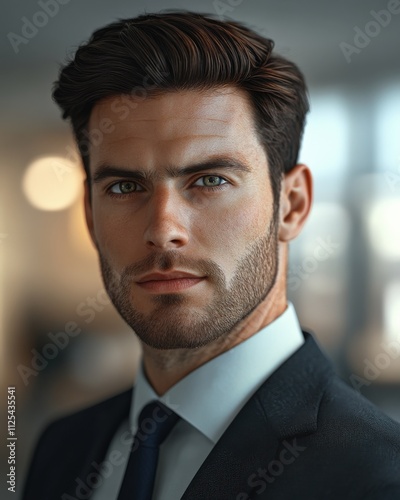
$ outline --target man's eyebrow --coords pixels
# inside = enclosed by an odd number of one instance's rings
[[[202,171],[214,170],[215,168],[229,170],[240,173],[249,173],[253,171],[247,164],[235,158],[227,157],[215,157],[208,160],[183,167],[176,167],[168,166],[166,169],[167,177],[174,178],[181,177]],[[112,177],[121,177],[143,181],[153,181],[163,176],[157,172],[142,170],[136,170],[104,163],[96,167],[93,177],[93,182],[98,183],[103,180]]]

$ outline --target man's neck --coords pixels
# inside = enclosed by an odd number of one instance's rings
[[[252,313],[241,322],[227,335],[205,346],[193,349],[181,349],[159,350],[142,343],[144,368],[147,378],[156,393],[160,396],[192,371],[214,358],[244,341],[272,322],[286,310],[287,306],[285,288],[278,286],[273,288],[266,299],[260,303]]]

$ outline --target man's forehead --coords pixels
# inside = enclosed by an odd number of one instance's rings
[[[198,126],[204,125],[222,131],[234,123],[238,124],[243,121],[248,121],[250,117],[250,106],[247,95],[244,91],[231,87],[203,91],[192,90],[168,92],[155,96],[149,95],[145,99],[127,95],[117,95],[108,97],[98,102],[93,108],[89,124],[92,128],[102,120],[110,118],[114,125],[120,124],[140,128],[154,127],[159,123],[169,123],[173,121],[177,124],[186,122],[186,127],[195,122]]]

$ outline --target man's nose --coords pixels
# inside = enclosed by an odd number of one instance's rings
[[[168,186],[158,186],[154,190],[147,204],[146,225],[144,236],[146,246],[164,250],[177,249],[187,244],[189,240],[188,226],[187,225],[189,215],[187,207],[182,197],[176,189]]]

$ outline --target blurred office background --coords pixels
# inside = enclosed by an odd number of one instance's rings
[[[82,176],[68,125],[61,120],[59,111],[51,99],[51,88],[60,64],[97,28],[116,19],[168,8],[179,8],[226,15],[243,22],[276,41],[276,51],[296,62],[305,74],[310,90],[311,108],[300,159],[311,166],[315,177],[315,201],[312,216],[300,238],[291,245],[288,290],[303,326],[313,331],[342,378],[400,422],[400,6],[392,0],[325,1],[267,0],[185,1],[69,0],[45,15],[39,2],[5,0],[2,4],[1,28],[0,239],[0,337],[2,384],[1,416],[6,416],[6,386],[17,387],[18,485],[20,489],[29,454],[40,431],[49,419],[93,402],[132,384],[140,352],[136,339],[105,298],[94,250],[86,233],[81,200]],[[9,34],[23,35],[25,19],[39,26],[36,31],[25,27],[25,43]],[[67,337],[58,334],[68,328],[73,332]],[[7,452],[2,447],[2,462]]]

